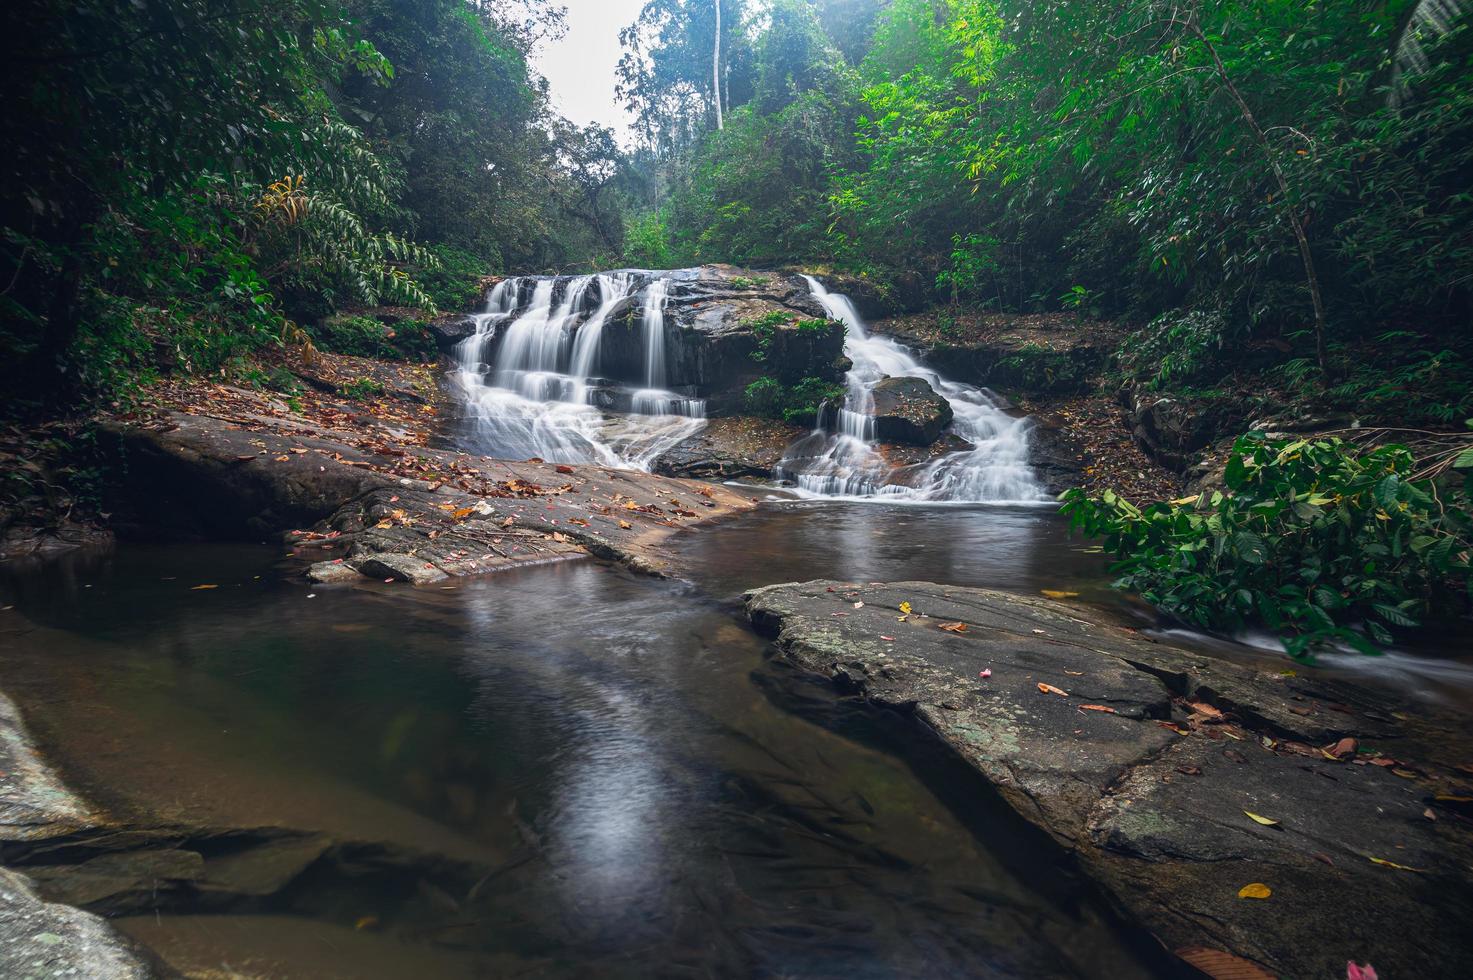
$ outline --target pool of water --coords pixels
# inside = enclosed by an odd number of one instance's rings
[[[746,587],[802,577],[935,578],[967,584],[1101,590],[1099,564],[1040,510],[785,505],[679,540],[683,582],[643,579],[590,561],[569,562],[423,590],[383,585],[315,590],[283,576],[275,549],[214,546],[124,547],[111,557],[61,565],[5,582],[5,684],[66,779],[122,822],[317,828],[346,841],[381,841],[494,869],[464,895],[446,885],[326,867],[248,911],[138,916],[119,923],[186,969],[229,968],[267,977],[474,976],[1153,976],[1160,969],[1136,941],[1111,925],[1056,856],[964,771],[900,719],[875,715],[766,660],[765,645],[734,612],[731,599]]]

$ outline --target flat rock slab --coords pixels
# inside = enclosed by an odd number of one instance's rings
[[[267,395],[220,386],[221,403],[215,413],[167,411],[146,421],[107,422],[122,477],[113,487],[116,509],[146,527],[162,526],[205,537],[251,540],[283,535],[310,566],[309,578],[322,584],[370,578],[425,584],[522,565],[595,555],[650,574],[662,574],[654,546],[682,528],[753,509],[755,501],[728,488],[629,470],[493,459],[430,447],[424,433],[404,433],[366,416],[346,417],[336,426],[272,410]]]
[[[1473,912],[1473,849],[1465,820],[1431,808],[1439,791],[1432,772],[1326,755],[1321,741],[1341,737],[1395,739],[1395,720],[1377,695],[1275,675],[1153,642],[1074,605],[1038,598],[927,583],[863,584],[822,581],[760,588],[747,596],[747,611],[756,628],[774,637],[780,657],[883,706],[913,714],[986,779],[1018,813],[1075,853],[1084,869],[1120,906],[1175,950],[1203,947],[1228,951],[1287,977],[1342,976],[1348,959],[1375,964],[1382,976],[1473,976],[1473,948],[1461,937]],[[1269,886],[1268,899],[1239,898],[1239,890],[1252,882]]]
[[[39,756],[14,702],[0,692],[0,842],[43,840],[63,835],[95,822],[95,817],[84,803],[68,790]]]

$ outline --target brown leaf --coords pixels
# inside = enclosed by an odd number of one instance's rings
[[[1203,947],[1185,947],[1174,951],[1177,956],[1213,980],[1276,980],[1275,976],[1251,961],[1220,950]]]
[[[462,507],[453,511],[451,515],[455,520],[463,520],[475,512],[473,507]]]
[[[1065,697],[1068,697],[1067,692],[1059,688],[1049,684],[1041,682],[1037,684],[1038,690],[1042,693],[1050,693]]]
[[[556,472],[560,474],[570,474],[574,473],[574,469],[572,466],[564,465],[558,465],[556,468]]]
[[[1355,738],[1347,737],[1341,739],[1325,750],[1329,755],[1338,759],[1343,757],[1355,755],[1358,749],[1358,743]]]
[[[1188,702],[1187,707],[1193,712],[1201,715],[1210,720],[1219,720],[1224,717],[1223,712],[1211,705],[1201,702]]]
[[[1193,766],[1177,766],[1176,771],[1185,775],[1198,776],[1202,776],[1202,771],[1199,767]]]
[[[1223,755],[1230,760],[1240,764],[1246,764],[1248,760],[1244,754],[1233,748],[1227,748],[1223,750]]]
[[[966,623],[958,621],[957,622],[943,623],[938,625],[938,629],[954,633],[964,633],[968,631]]]
[[[631,529],[633,525],[629,522],[621,519],[618,523],[619,528],[626,530]]]
[[[1091,704],[1079,705],[1079,710],[1084,711],[1093,711],[1114,714],[1118,714],[1115,708],[1103,705]]]

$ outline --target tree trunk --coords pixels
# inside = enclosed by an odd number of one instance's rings
[[[715,21],[713,67],[713,95],[715,106],[717,126],[718,130],[724,130],[721,84],[721,32],[722,28],[721,9],[721,0],[713,0],[715,8]]]
[[[1278,187],[1281,206],[1294,234],[1303,265],[1313,307],[1317,362],[1324,376],[1329,377],[1325,315],[1319,279],[1304,221],[1292,200],[1288,183],[1271,144],[1246,101],[1228,74],[1216,48],[1201,28],[1199,19],[1192,15],[1188,27],[1203,44],[1213,61],[1214,68],[1225,88],[1239,108],[1242,117],[1259,144],[1269,164]]]

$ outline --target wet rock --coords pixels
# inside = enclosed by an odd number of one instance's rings
[[[1187,400],[1132,391],[1126,398],[1131,417],[1133,436],[1139,445],[1158,460],[1178,471],[1185,471],[1216,434],[1217,421],[1213,415]]]
[[[374,578],[406,581],[416,585],[436,584],[448,578],[447,574],[432,563],[421,557],[406,554],[388,553],[377,553],[358,562],[358,569],[361,574]]]
[[[339,560],[316,562],[305,573],[309,581],[319,584],[343,584],[361,580],[364,576],[355,565]]]
[[[476,332],[476,321],[472,316],[461,314],[453,314],[438,317],[429,321],[428,328],[432,337],[442,350],[449,350]]]
[[[1402,735],[1380,691],[1272,674],[1150,641],[1073,605],[991,591],[922,583],[870,584],[812,582],[759,589],[747,595],[747,613],[757,628],[775,637],[779,656],[881,706],[912,714],[998,790],[1011,807],[1077,855],[1083,868],[1118,904],[1174,950],[1197,945],[1227,950],[1287,976],[1335,976],[1347,959],[1372,962],[1387,976],[1458,976],[1473,973],[1473,952],[1463,943],[1425,940],[1458,935],[1473,908],[1473,847],[1468,830],[1454,821],[1425,818],[1427,788],[1382,767],[1327,760],[1312,747],[1342,734],[1387,741]],[[1202,700],[1228,716],[1223,725],[1187,725],[1180,697]],[[1265,882],[1274,893],[1270,901],[1239,899],[1237,891],[1250,882]],[[1280,822],[1260,826],[1245,810]]]
[[[67,789],[40,757],[24,725],[18,709],[8,697],[0,692],[0,844],[7,842],[43,840],[63,835],[95,822],[96,818],[88,806]]]
[[[420,436],[369,415],[335,416],[340,427],[323,426],[286,412],[268,413],[263,405],[230,418],[174,412],[146,426],[118,421],[104,423],[117,457],[117,478],[110,483],[111,506],[130,529],[153,536],[176,534],[235,540],[284,535],[318,581],[351,581],[328,556],[345,556],[344,563],[371,577],[427,582],[555,559],[593,555],[640,568],[659,569],[655,546],[678,529],[752,508],[755,502],[729,489],[633,471],[479,457],[423,446]],[[232,391],[242,402],[264,401],[260,392]]]
[[[201,854],[193,850],[165,847],[103,854],[81,863],[30,867],[26,871],[49,898],[109,915],[124,914],[155,906],[169,895],[193,886],[203,878],[205,863]]]
[[[656,460],[653,467],[656,472],[672,476],[707,479],[768,478],[789,444],[807,433],[802,427],[773,420],[745,417],[711,419],[701,432],[676,446]]]
[[[64,905],[41,901],[27,877],[0,868],[0,976],[22,980],[30,978],[83,977],[93,980],[150,980],[158,975],[150,962],[99,917]]]
[[[882,379],[873,389],[875,428],[876,437],[879,441],[926,446],[935,442],[952,419],[953,413],[950,403],[936,393],[924,379],[912,377]]]
[[[641,290],[655,276],[669,279],[665,311],[667,328],[666,386],[707,400],[710,415],[737,415],[743,411],[745,386],[761,377],[772,377],[788,385],[809,377],[832,382],[842,379],[843,325],[826,320],[826,312],[813,298],[805,281],[796,274],[755,271],[720,264],[660,272],[625,270],[636,282],[635,292],[612,309],[602,330],[598,372],[604,380],[635,389],[645,385],[646,359]],[[432,325],[443,351],[448,351],[475,328],[473,322],[465,319]],[[592,312],[603,301],[597,281],[584,292],[582,313]],[[553,302],[558,302],[577,277],[554,277]],[[501,337],[492,335],[481,359],[494,363]],[[533,280],[526,279],[518,302],[529,301]]]
[[[891,336],[916,352],[925,363],[952,379],[1017,394],[1064,395],[1087,391],[1121,341],[1122,331],[1112,325],[1063,314],[994,314],[938,309],[923,313],[890,317],[872,323],[872,331]]]
[[[252,847],[225,853],[206,859],[198,887],[202,890],[233,896],[266,896],[278,894],[334,846],[333,839],[324,835],[305,835],[268,839]]]

